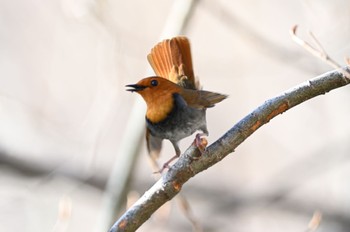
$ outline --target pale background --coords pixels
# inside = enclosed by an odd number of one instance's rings
[[[157,43],[174,1],[166,0],[136,1],[82,0],[71,1],[2,0],[0,6],[0,231],[102,231],[99,222],[103,211],[102,202],[104,186],[113,166],[132,106],[139,96],[125,91],[125,85],[134,83],[146,75],[148,67],[146,56],[151,48]],[[305,103],[281,115],[259,130],[223,161],[192,179],[185,185],[183,191],[190,203],[195,216],[205,231],[305,231],[314,211],[319,209],[323,214],[323,221],[318,231],[350,232],[350,116],[350,87],[344,87]],[[334,59],[343,65],[345,56],[350,56],[350,2],[345,0],[256,1],[200,0],[196,4],[184,33],[191,41],[195,72],[205,89],[228,94],[229,98],[208,111],[209,142],[213,142],[239,120],[264,101],[299,83],[332,69],[320,60],[313,57],[291,40],[288,30],[298,23],[300,36],[310,41],[307,31],[311,30]],[[191,226],[180,210],[177,202],[173,201],[141,227],[140,231],[191,231]],[[155,182],[146,158],[144,142],[131,181],[132,195],[142,194]],[[161,163],[174,154],[171,145],[166,143]],[[181,149],[185,149],[194,138],[182,140]]]

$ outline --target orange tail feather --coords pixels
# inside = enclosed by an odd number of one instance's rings
[[[193,70],[191,53],[189,40],[186,37],[180,36],[165,40],[156,45],[147,56],[149,62],[156,74],[156,75],[167,79],[186,88],[191,89],[199,89],[199,84],[200,83],[196,82]]]

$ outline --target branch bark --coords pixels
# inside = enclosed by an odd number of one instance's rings
[[[348,68],[335,70],[318,76],[288,90],[277,96],[266,101],[260,106],[243,118],[220,138],[206,149],[202,156],[196,147],[193,143],[179,159],[160,180],[159,180],[129,209],[117,220],[110,230],[110,232],[125,232],[134,231],[138,228],[161,206],[172,198],[181,191],[182,185],[186,183],[189,179],[220,161],[235,150],[240,144],[262,126],[278,115],[303,102],[337,88],[347,85],[350,81],[343,73],[344,71],[349,72]]]

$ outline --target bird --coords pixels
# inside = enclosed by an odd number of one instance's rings
[[[195,141],[200,151],[206,149],[200,146],[201,136],[209,134],[207,127],[206,116],[206,109],[211,107],[225,99],[228,95],[202,90],[199,81],[195,77],[192,65],[192,61],[190,43],[188,38],[184,36],[178,36],[173,38],[163,40],[153,47],[147,58],[156,75],[144,78],[139,81],[135,84],[126,85],[127,91],[136,92],[146,101],[147,108],[145,117],[146,121],[146,139],[147,149],[149,154],[153,160],[158,159],[162,146],[162,141],[165,139],[170,141],[175,150],[175,155],[164,164],[160,172],[166,168],[169,168],[170,163],[181,155],[181,151],[179,147],[179,141],[186,137],[190,136],[197,131],[201,132],[196,135]]]

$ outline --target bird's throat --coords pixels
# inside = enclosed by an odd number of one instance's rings
[[[167,118],[171,113],[173,111],[175,106],[174,99],[171,98],[171,100],[169,99],[165,101],[161,98],[159,98],[155,100],[150,104],[147,104],[147,108],[146,117],[150,122],[154,123],[158,123],[163,121],[167,119]]]

